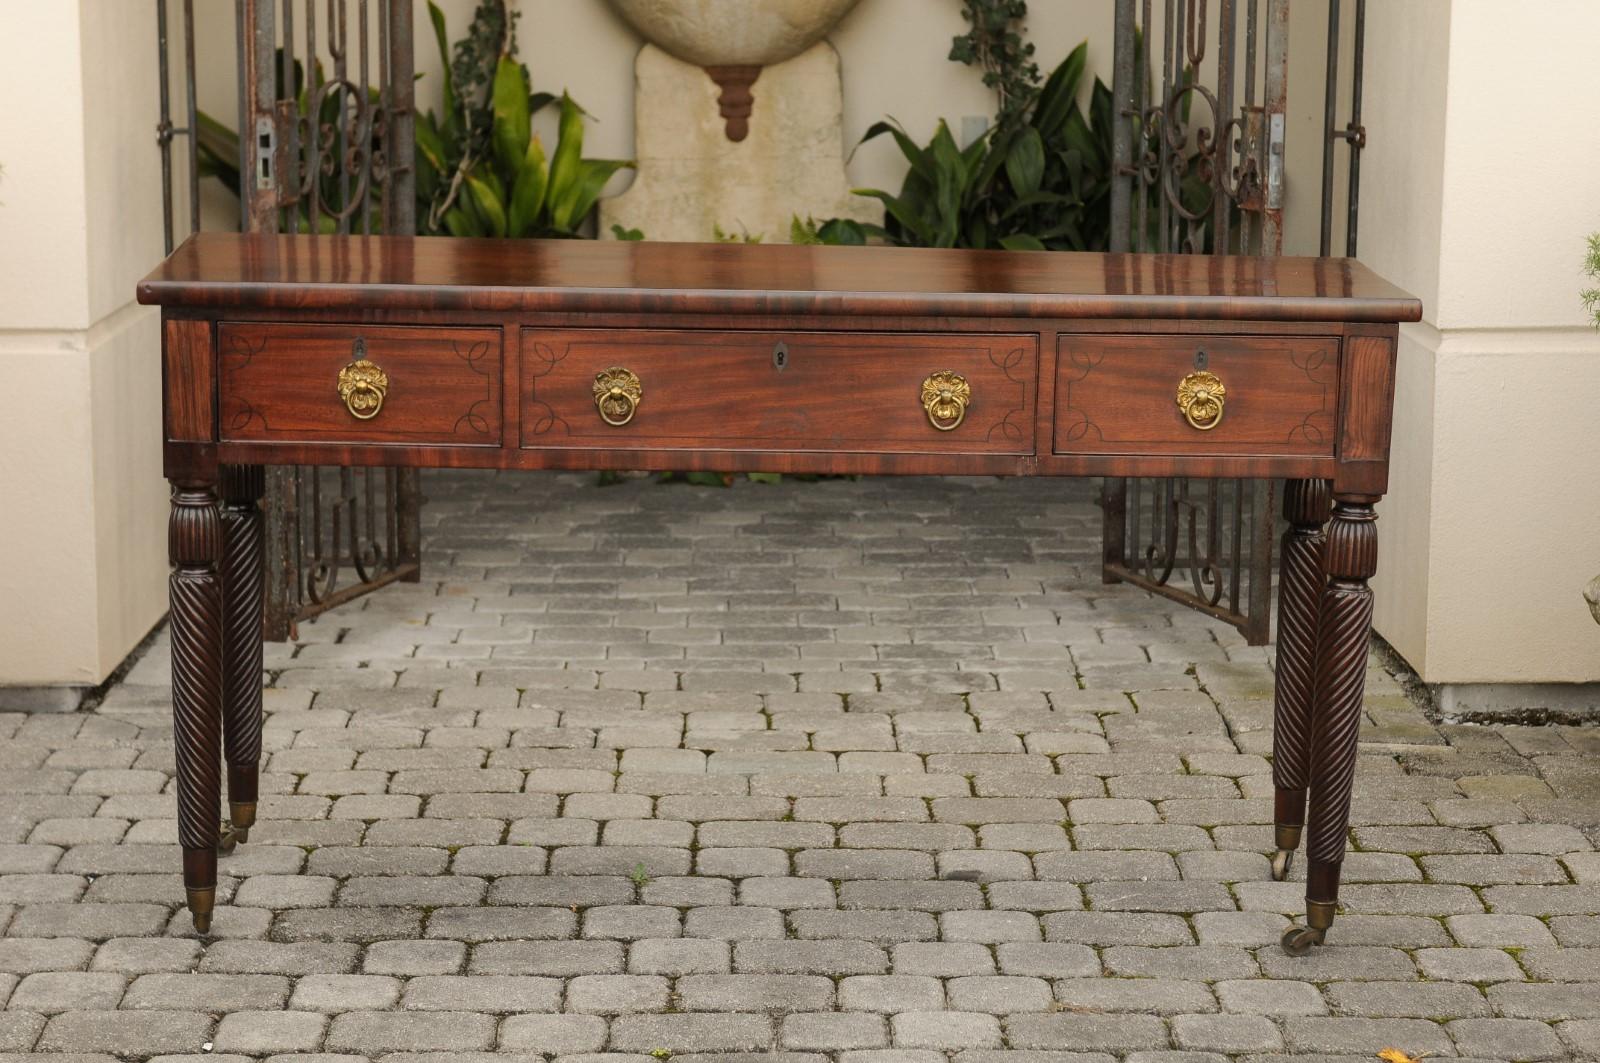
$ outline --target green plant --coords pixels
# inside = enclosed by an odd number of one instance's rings
[[[615,239],[622,241],[643,241],[645,237],[643,231],[638,228],[624,228],[621,224],[613,223],[610,228]]]
[[[739,232],[733,232],[725,231],[719,224],[713,223],[713,237],[716,242],[727,243],[758,244],[763,241],[763,233],[751,234],[741,223]]]
[[[618,169],[634,166],[631,161],[582,158],[584,111],[567,95],[531,92],[527,68],[516,60],[515,14],[504,0],[480,0],[466,35],[450,47],[444,14],[430,0],[429,11],[444,73],[442,118],[430,110],[415,119],[417,228],[420,233],[468,236],[579,236],[604,185]],[[325,78],[320,62],[312,65],[309,87],[302,64],[294,62],[292,88],[283,85],[281,48],[273,64],[278,76],[277,99],[296,99],[298,114],[307,119],[316,99],[319,128],[336,129],[347,102],[344,90],[323,93]],[[240,187],[238,133],[203,112],[197,115],[196,137],[201,176],[214,176],[237,195]],[[321,211],[315,222],[317,231],[334,232],[348,185],[337,172],[318,174]],[[550,104],[559,104],[558,142],[549,160],[531,125],[533,116]],[[313,226],[307,196],[298,205],[300,232]],[[369,105],[378,103],[377,89],[367,87]],[[381,151],[380,133],[374,130],[372,151]],[[375,223],[383,214],[376,199],[372,214]]]
[[[820,223],[808,215],[803,221],[798,215],[792,217],[790,228],[790,243],[797,245],[860,245],[866,243],[867,231],[860,223],[850,219],[836,218]]]
[[[527,68],[515,59],[515,15],[509,12],[505,0],[480,0],[467,36],[457,42],[452,61],[444,15],[431,0],[428,7],[446,76],[442,118],[429,111],[416,120],[419,231],[466,236],[578,236],[607,180],[620,169],[634,165],[631,161],[582,158],[584,111],[566,94],[532,93]],[[551,103],[559,103],[558,140],[549,159],[530,125],[534,114]]]
[[[1040,84],[1040,69],[1033,59],[1034,45],[1023,40],[1021,28],[1027,14],[1026,0],[963,0],[963,17],[970,27],[967,33],[953,39],[948,59],[983,69],[983,83],[995,91],[997,98],[997,124],[1003,124],[1023,108],[1037,92]]]
[[[1600,231],[1588,236],[1584,269],[1586,276],[1597,283],[1595,287],[1584,289],[1580,294],[1583,305],[1593,318],[1596,329],[1600,329]]]
[[[1112,109],[1110,92],[1097,78],[1087,116],[1075,98],[1087,64],[1087,44],[1078,45],[1013,117],[963,149],[959,148],[944,121],[926,146],[918,145],[896,121],[879,122],[867,130],[862,143],[884,134],[891,135],[910,166],[898,194],[876,189],[858,189],[856,193],[881,200],[886,209],[885,226],[864,228],[892,243],[915,246],[1002,248],[1017,250],[1091,250],[1105,247],[1108,239]]]
[[[630,874],[630,878],[635,887],[642,888],[650,883],[651,877],[644,863],[640,862],[635,865]]]

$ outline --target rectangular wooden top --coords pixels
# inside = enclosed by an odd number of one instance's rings
[[[364,236],[322,236],[203,233],[194,235],[138,285],[139,302],[174,307],[252,309],[383,309],[731,314],[826,314],[888,316],[1235,319],[1239,320],[1389,322],[1420,320],[1421,303],[1352,259],[990,251],[884,247]]]

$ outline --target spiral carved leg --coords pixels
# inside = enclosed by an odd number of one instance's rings
[[[223,507],[220,513],[222,533],[222,716],[230,820],[222,828],[221,850],[229,853],[237,843],[245,841],[256,818],[262,738],[262,647],[264,542],[261,512],[257,503],[264,491],[264,470],[259,466],[225,466],[222,471]]]
[[[1324,932],[1333,922],[1345,849],[1357,753],[1373,602],[1368,582],[1376,570],[1377,540],[1372,499],[1337,496],[1323,554],[1328,581],[1319,611],[1315,697],[1313,719],[1308,837],[1307,928]]]
[[[1318,612],[1324,583],[1322,556],[1330,502],[1329,485],[1326,480],[1302,479],[1287,482],[1282,513],[1290,523],[1282,538],[1279,584],[1279,624],[1274,697],[1273,770],[1275,789],[1275,853],[1272,863],[1272,878],[1280,881],[1286,878],[1301,839],[1310,774],[1309,766]]]
[[[178,806],[178,829],[188,906],[197,932],[208,933],[215,904],[217,877],[218,811],[220,800],[220,744],[222,593],[217,565],[221,554],[221,531],[214,483],[185,481],[174,483],[169,524],[169,553],[174,569],[169,580],[174,732]]]

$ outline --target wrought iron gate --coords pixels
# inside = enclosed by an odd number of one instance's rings
[[[414,232],[413,4],[404,0],[236,0],[241,229],[258,232],[373,233],[408,234]],[[420,476],[415,470],[275,466],[266,469],[266,638],[291,638],[296,622],[396,580],[416,581],[420,575]],[[188,126],[178,129],[171,124],[168,82],[168,0],[157,0],[162,82],[160,142],[162,148],[168,249],[172,247],[171,139],[188,135],[190,231],[200,227],[192,0],[183,0]]]
[[[1111,251],[1276,255],[1282,253],[1289,0],[1164,0],[1158,23],[1151,0],[1115,0],[1114,105],[1120,120],[1114,128]],[[1108,582],[1130,582],[1235,625],[1253,646],[1268,641],[1277,482],[1241,479],[1107,478],[1102,489],[1103,578]],[[1334,131],[1340,24],[1340,0],[1331,0],[1323,187],[1323,253],[1327,254],[1333,203],[1332,138],[1347,139],[1351,152],[1347,253],[1354,255],[1356,190],[1359,173],[1360,52],[1365,0],[1357,2],[1355,33],[1354,118],[1345,131]],[[1215,42],[1215,90],[1201,84],[1199,75]],[[1244,17],[1244,64],[1237,54],[1241,9]],[[1161,40],[1161,54],[1152,58],[1152,37]]]

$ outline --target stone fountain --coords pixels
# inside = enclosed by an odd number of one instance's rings
[[[647,42],[636,57],[636,180],[623,195],[601,201],[601,235],[608,235],[613,224],[639,229],[652,240],[710,240],[716,229],[776,242],[787,240],[791,216],[878,218],[874,203],[851,195],[845,175],[841,125],[842,99],[838,54],[823,38],[858,0],[609,0],[612,6]]]

